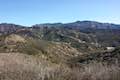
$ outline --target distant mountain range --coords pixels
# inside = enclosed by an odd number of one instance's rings
[[[77,22],[69,23],[64,23],[66,24],[60,23],[55,23],[49,24],[51,23],[43,24],[38,24],[33,26],[42,27],[46,27],[44,26],[49,27],[61,27],[73,29],[85,29],[89,28],[98,29],[120,29],[120,25],[107,23],[103,23],[92,21],[75,21]]]
[[[50,27],[58,27],[72,29],[78,30],[91,29],[120,29],[120,25],[117,24],[103,23],[92,21],[75,21],[77,22],[69,23],[64,23],[66,24],[60,23],[53,23],[39,24],[34,25],[29,28],[35,28]],[[23,26],[14,24],[1,23],[0,26],[0,32],[6,33],[7,32],[13,32],[19,29],[28,28],[27,26]]]

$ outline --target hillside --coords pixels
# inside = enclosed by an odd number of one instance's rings
[[[8,24],[6,23],[0,24],[0,80],[119,80],[120,70],[120,25],[105,23],[101,23],[93,21],[77,21],[77,22],[62,24],[64,23],[54,23],[40,24],[34,25],[30,27],[13,24]],[[115,48],[113,49],[110,48]]]

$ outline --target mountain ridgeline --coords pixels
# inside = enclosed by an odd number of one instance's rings
[[[103,23],[92,21],[75,21],[77,22],[69,23],[64,23],[66,24],[60,23],[53,23],[39,24],[34,25],[31,27],[29,28],[35,28],[50,27],[57,27],[58,28],[59,27],[65,29],[65,28],[68,29],[78,30],[91,29],[111,29],[109,30],[114,29],[120,29],[120,25],[117,24]],[[0,26],[0,32],[12,32],[19,29],[25,28],[28,26],[24,26],[13,24],[1,23]]]

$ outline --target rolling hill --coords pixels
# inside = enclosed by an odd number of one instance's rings
[[[120,25],[113,24],[107,23],[103,23],[92,21],[77,21],[75,22],[62,24],[64,23],[55,23],[37,24],[30,27],[13,24],[4,23],[0,24],[0,76],[0,80],[53,80],[118,80],[120,79],[118,75],[120,74],[120,63],[119,65],[120,59]],[[112,50],[108,50],[108,46],[109,47],[115,48]],[[105,75],[104,77],[102,76]]]

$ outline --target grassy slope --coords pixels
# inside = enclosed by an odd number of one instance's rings
[[[9,39],[11,41],[9,38],[7,44],[5,41],[6,37],[10,36],[9,35],[3,36],[1,36],[1,44],[0,48],[1,52],[0,57],[1,64],[0,69],[1,73],[0,74],[0,79],[3,80],[10,80],[8,79],[17,80],[119,80],[120,78],[119,76],[120,72],[120,68],[118,64],[116,64],[112,63],[112,64],[109,65],[103,62],[108,61],[110,60],[108,59],[113,59],[113,62],[117,59],[119,60],[120,57],[119,52],[120,54],[119,49],[109,53],[108,52],[102,53],[83,54],[82,54],[75,48],[71,47],[71,45],[66,43],[63,42],[65,41],[58,41],[53,42],[53,40],[49,41],[44,39],[45,40],[40,40],[44,38],[44,37],[40,39],[41,38],[35,37],[37,38],[30,37],[29,34],[26,36],[20,34],[17,36],[20,36],[26,40],[26,42],[17,42],[13,40],[12,41],[12,45],[11,42],[9,43]],[[73,58],[70,62],[74,62],[72,63],[72,67],[65,63],[70,59]],[[80,55],[84,55],[76,58],[76,54]],[[80,65],[76,65],[77,62],[81,63]],[[87,62],[90,62],[87,64],[83,64]],[[56,39],[54,36],[53,39]],[[75,38],[74,34],[72,37],[74,36]],[[72,42],[75,40],[71,41]],[[75,58],[75,62],[74,60]]]

